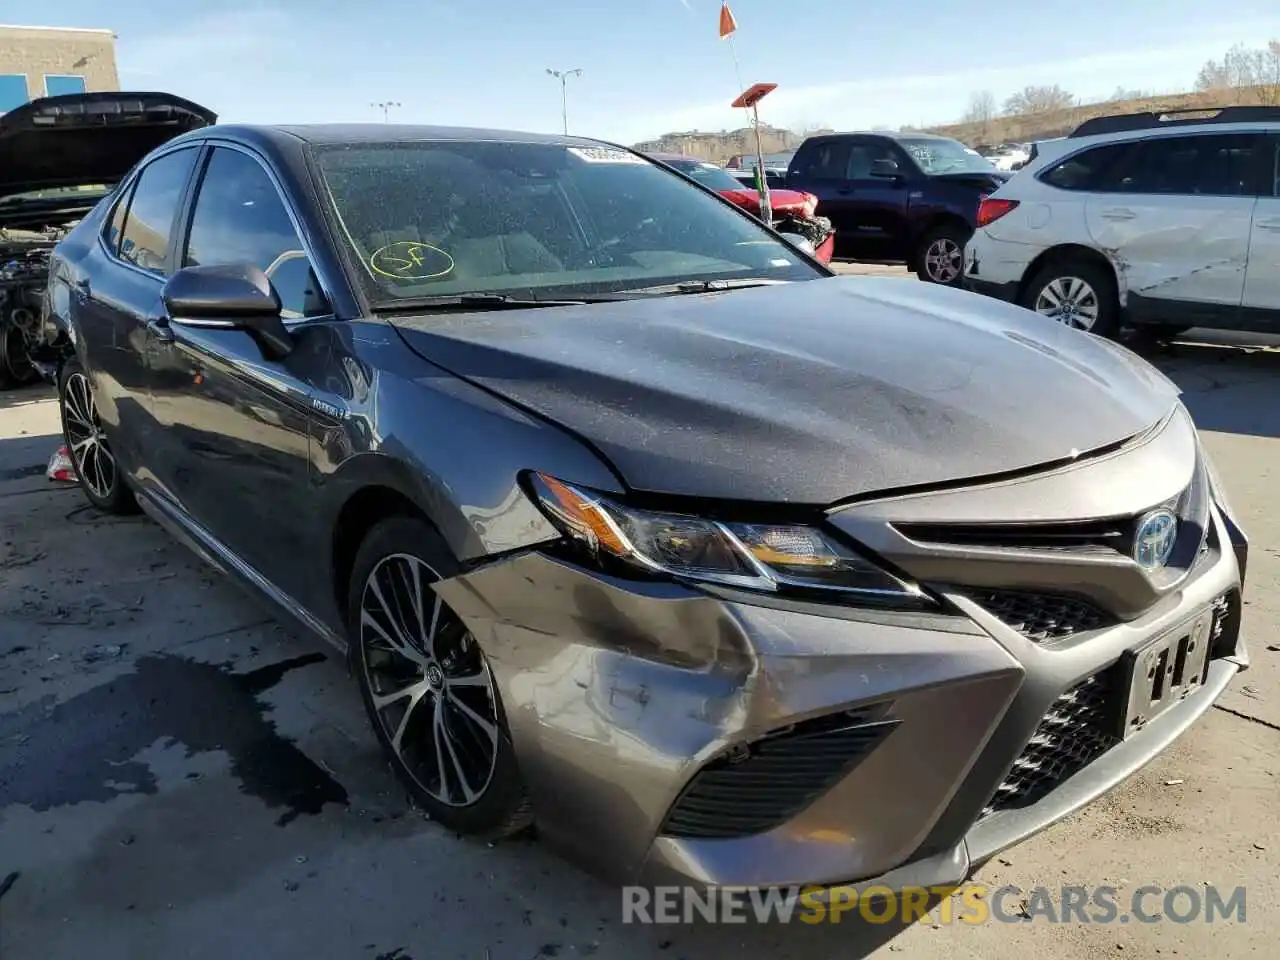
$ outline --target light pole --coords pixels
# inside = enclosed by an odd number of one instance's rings
[[[567,111],[567,80],[569,76],[581,76],[583,70],[579,68],[563,71],[547,68],[547,74],[559,80],[562,88],[562,109],[563,131],[566,136],[568,134]]]
[[[384,123],[389,121],[389,110],[392,108],[399,108],[403,104],[393,101],[371,103],[370,106],[374,108],[382,111]]]

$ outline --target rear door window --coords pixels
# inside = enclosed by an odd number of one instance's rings
[[[803,154],[796,157],[795,164],[795,171],[798,176],[807,180],[821,180],[844,181],[850,162],[851,148],[849,141],[833,140],[818,143],[809,147]]]
[[[1157,138],[1140,142],[1110,174],[1105,189],[1118,193],[1160,195],[1251,196],[1256,194],[1255,177],[1257,150],[1261,138],[1250,134],[1224,134]]]
[[[178,208],[191,175],[198,150],[193,147],[178,150],[160,157],[146,166],[137,180],[121,234],[121,241],[118,256],[146,271],[161,275],[168,273],[167,255],[171,232]]]

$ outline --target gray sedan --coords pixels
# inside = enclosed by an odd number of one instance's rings
[[[1247,662],[1239,627],[1246,543],[1175,387],[1124,348],[970,293],[893,278],[837,277],[731,203],[626,149],[572,137],[396,126],[194,128],[151,151],[55,250],[47,299],[66,354],[58,372],[65,430],[87,498],[106,511],[144,511],[313,633],[347,652],[375,734],[415,800],[446,827],[493,838],[531,826],[586,866],[613,878],[761,886],[877,879],[894,886],[956,883],[985,859],[1065,816],[1127,778],[1197,720]]]

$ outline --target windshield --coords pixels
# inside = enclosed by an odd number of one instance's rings
[[[725,170],[712,163],[703,161],[672,161],[668,164],[686,175],[696,180],[708,188],[718,192],[728,190],[744,190],[744,184]]]
[[[416,141],[320,145],[314,155],[367,294],[372,301],[483,292],[531,298],[560,299],[691,280],[732,279],[806,280],[827,276],[746,216],[653,163],[618,148],[493,141]]]
[[[900,145],[907,151],[926,174],[932,175],[956,173],[988,173],[996,169],[992,163],[974,150],[957,141],[943,138],[904,138],[899,140]]]

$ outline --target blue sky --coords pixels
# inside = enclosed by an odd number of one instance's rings
[[[545,68],[582,68],[583,76],[569,79],[570,131],[629,142],[671,131],[742,126],[741,117],[727,107],[738,89],[729,45],[717,39],[718,0],[373,0],[186,0],[157,17],[155,5],[138,0],[60,0],[56,21],[41,14],[42,25],[109,27],[117,32],[122,86],[173,91],[216,109],[226,121],[296,122],[379,119],[371,102],[398,101],[392,120],[553,131],[560,128],[560,89]],[[1071,0],[1069,22],[1061,18],[1062,5],[1022,0],[798,0],[735,0],[736,49],[745,82],[764,79],[781,85],[762,107],[762,120],[788,126],[825,124],[844,129],[943,122],[960,116],[973,90],[990,90],[1000,99],[1030,83],[1057,83],[1078,96],[1103,100],[1119,86],[1162,92],[1189,88],[1201,64],[1239,41],[1255,47],[1280,36],[1280,5],[1274,0],[1237,0],[1223,9],[1205,0]]]

